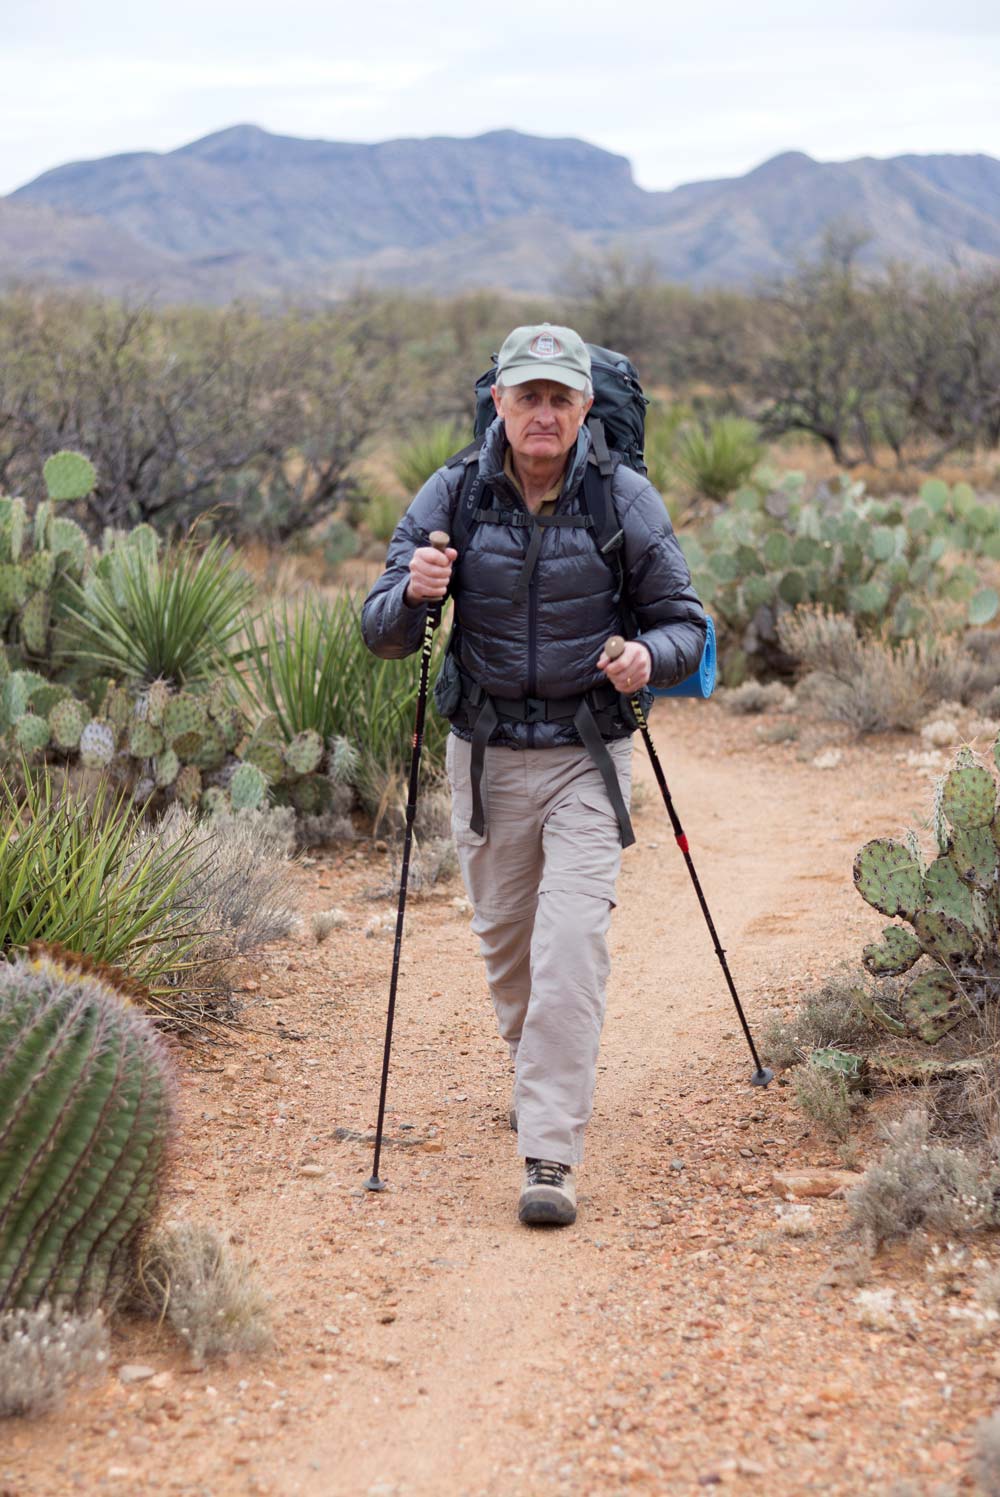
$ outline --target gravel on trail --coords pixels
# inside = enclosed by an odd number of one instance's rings
[[[740,1492],[937,1495],[971,1489],[972,1426],[1000,1402],[1000,1332],[985,1333],[972,1312],[976,1257],[995,1252],[989,1240],[932,1254],[896,1247],[868,1262],[847,1233],[845,1203],[834,1194],[792,1205],[775,1192],[774,1173],[841,1167],[834,1148],[796,1112],[789,1087],[750,1088],[751,1061],[682,861],[639,746],[638,845],[626,854],[612,933],[614,971],[576,1227],[532,1232],[515,1221],[520,1168],[507,1124],[510,1070],[495,1030],[467,910],[454,880],[408,906],[382,1170],[386,1193],[367,1194],[392,932],[365,937],[390,860],[366,844],[329,848],[294,872],[302,927],[245,975],[245,1026],[225,1044],[183,1054],[183,1124],[164,1215],[214,1222],[251,1255],[273,1302],[277,1346],[270,1354],[195,1366],[167,1331],[129,1320],[114,1331],[112,1375],[39,1420],[8,1421],[0,1432],[0,1492],[9,1497],[94,1493],[356,1497],[519,1497],[523,1494],[694,1493],[717,1486]],[[792,1010],[800,993],[858,951],[880,923],[851,887],[851,857],[865,839],[898,832],[926,811],[927,785],[899,771],[907,740],[841,741],[834,765],[812,763],[817,747],[766,741],[753,721],[728,717],[716,704],[670,703],[654,715],[655,736],[707,897],[755,1034],[769,1013]],[[335,903],[348,917],[317,944],[308,919]]]

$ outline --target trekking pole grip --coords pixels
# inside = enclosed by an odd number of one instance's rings
[[[430,545],[440,553],[445,555],[450,543],[450,537],[448,533],[440,530],[436,530],[429,533],[428,539]],[[440,621],[445,599],[443,599],[430,605],[429,612],[429,620],[432,628],[436,628]]]
[[[609,660],[614,660],[620,658],[624,651],[626,642],[622,636],[615,635],[608,638],[604,647],[605,654],[608,656]]]

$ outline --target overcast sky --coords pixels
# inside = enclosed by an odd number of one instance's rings
[[[372,142],[400,136],[468,135],[506,126],[544,136],[578,136],[629,157],[641,186],[661,189],[704,177],[737,175],[784,149],[802,149],[823,160],[917,152],[985,152],[1000,158],[1000,7],[995,0],[732,0],[680,6],[665,0],[499,0],[489,6],[454,0],[179,0],[139,5],[130,0],[25,0],[4,8],[0,47],[0,194],[65,161],[135,150],[168,150],[233,123],[251,122],[283,134]]]

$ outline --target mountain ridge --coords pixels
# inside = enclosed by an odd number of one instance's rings
[[[1000,262],[1000,161],[984,154],[869,157],[823,163],[799,150],[783,151],[742,175],[687,183],[667,191],[648,191],[636,185],[628,159],[575,137],[548,139],[504,128],[472,137],[410,137],[367,144],[280,135],[242,122],[165,152],[131,152],[54,167],[0,200],[0,261],[8,279],[30,277],[108,289],[155,289],[171,297],[221,301],[234,294],[336,296],[360,282],[446,293],[461,284],[544,294],[557,289],[567,258],[619,249],[648,262],[662,278],[697,286],[742,286],[780,275],[818,251],[831,224],[847,224],[868,235],[861,258],[874,266],[896,259],[933,270],[974,269]],[[29,210],[55,213],[55,245],[45,248],[39,219],[34,245]]]

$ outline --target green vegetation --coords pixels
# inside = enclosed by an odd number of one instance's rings
[[[0,1159],[0,1310],[33,1309],[50,1302],[81,1315],[115,1302],[132,1274],[138,1244],[156,1203],[160,1171],[172,1126],[172,1080],[165,1049],[147,1020],[103,980],[45,960],[0,965],[0,1137],[6,1141]]]

